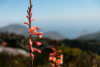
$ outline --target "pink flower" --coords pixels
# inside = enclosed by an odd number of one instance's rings
[[[57,59],[56,62],[56,64],[61,64],[61,60],[59,59]]]
[[[29,31],[31,34],[35,32],[35,31],[41,29],[37,26],[34,26],[30,28]]]
[[[53,57],[52,60],[54,62],[56,62],[56,57]]]
[[[30,34],[34,35],[38,35],[37,36],[44,34],[41,32],[34,32]]]
[[[36,42],[34,43],[38,46],[41,46],[43,44],[40,42]]]
[[[36,48],[34,48],[32,49],[38,53],[42,53],[42,51]]]

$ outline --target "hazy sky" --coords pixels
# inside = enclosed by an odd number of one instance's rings
[[[60,31],[59,29],[62,27],[63,28],[67,30],[68,30],[66,34],[68,34],[69,32],[70,36],[72,32],[72,37],[73,35],[74,37],[73,33],[74,31],[74,34],[80,33],[82,29],[83,30],[86,30],[91,32],[93,28],[93,30],[99,30],[100,28],[100,0],[33,0],[34,7],[33,10],[33,17],[37,20],[34,22],[38,22],[38,23],[40,26],[46,28],[47,26],[49,30],[52,30],[53,28],[58,31]],[[18,23],[23,24],[24,19],[25,21],[26,12],[28,5],[28,0],[0,0],[0,26],[7,25],[5,24]],[[71,29],[73,31],[71,32],[70,31]],[[53,26],[52,27],[52,28],[49,27]]]

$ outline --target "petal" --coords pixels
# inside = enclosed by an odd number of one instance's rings
[[[30,28],[29,31],[31,34],[37,30],[39,30],[39,27],[38,26],[34,26]]]
[[[29,33],[34,33],[32,32],[36,31],[30,28],[29,31]]]
[[[33,48],[33,50],[39,53],[42,53],[42,51],[36,48]]]
[[[49,59],[51,62],[53,58],[51,57],[49,57]]]
[[[53,57],[53,62],[56,62],[56,57]]]
[[[41,46],[43,44],[40,42],[36,42],[34,43],[38,46]]]
[[[61,62],[61,60],[59,58],[57,61],[56,59],[56,64],[60,64]]]
[[[44,34],[41,32],[35,32],[30,34],[34,35],[38,35],[37,36]]]

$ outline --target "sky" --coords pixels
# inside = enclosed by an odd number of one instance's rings
[[[33,18],[35,18],[35,20],[34,24],[38,25],[45,30],[50,31],[55,31],[59,32],[67,37],[71,38],[76,37],[80,35],[92,32],[100,31],[100,18],[99,20],[100,16],[100,0],[33,0],[34,7],[33,8]],[[16,23],[20,24],[24,24],[22,23],[26,20],[25,17],[27,15],[26,12],[28,5],[28,0],[0,0],[0,25],[1,27],[9,24],[14,24]]]

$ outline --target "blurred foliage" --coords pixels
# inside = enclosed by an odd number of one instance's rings
[[[98,49],[100,45],[98,45],[98,43],[94,41],[93,42],[91,41],[86,41],[70,40],[61,40],[61,41],[46,39],[48,38],[44,38],[38,41],[41,41],[43,44],[43,46],[40,46],[40,49],[42,49],[42,54],[37,54],[36,52],[36,56],[33,65],[34,63],[34,67],[50,67],[49,60],[48,62],[49,53],[53,51],[50,48],[53,46],[57,46],[57,49],[62,49],[62,53],[64,54],[64,65],[61,67],[92,67],[94,65],[96,66],[97,64],[97,67],[100,67],[100,58]],[[2,44],[2,42],[7,42],[8,46],[7,44],[8,47],[19,48],[26,50],[28,52],[29,52],[28,39],[28,38],[22,35],[11,34],[7,33],[0,33],[0,44]],[[0,67],[29,67],[30,58],[28,58],[23,56],[17,55],[19,56],[11,56],[7,55],[4,53],[2,54],[0,54]],[[37,40],[36,37],[35,40]]]

